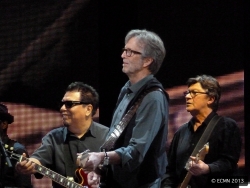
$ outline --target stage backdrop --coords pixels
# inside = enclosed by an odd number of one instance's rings
[[[243,143],[241,158],[239,162],[239,166],[242,174],[245,165],[244,110],[244,44],[245,40],[244,21],[244,5],[239,1],[209,1],[200,3],[187,1],[180,3],[174,1],[164,0],[64,0],[57,1],[45,0],[31,1],[27,0],[0,0],[0,101],[7,105],[10,111],[15,117],[15,122],[9,127],[8,136],[21,142],[27,147],[30,154],[41,144],[41,138],[51,129],[61,126],[61,119],[58,105],[62,98],[66,88],[71,82],[81,81],[91,85],[100,93],[100,109],[95,119],[106,126],[110,124],[113,110],[120,89],[128,79],[121,71],[122,67],[121,50],[124,46],[124,38],[127,32],[133,29],[146,29],[156,32],[163,40],[167,53],[161,68],[156,77],[163,85],[170,94],[170,115],[168,140],[165,142],[168,147],[174,133],[180,125],[189,120],[190,116],[185,110],[185,100],[182,92],[187,89],[185,85],[188,78],[201,74],[212,75],[218,79],[223,89],[219,114],[228,116],[236,120],[241,128]],[[32,179],[35,188],[47,188],[52,182],[48,179],[36,180]]]
[[[9,108],[9,112],[14,115],[16,121],[9,126],[8,135],[12,138],[18,140],[24,144],[25,144],[28,150],[29,154],[33,153],[35,149],[39,147],[41,143],[41,138],[49,131],[62,125],[61,122],[61,117],[59,112],[24,104],[4,102]],[[236,72],[231,74],[221,76],[217,78],[222,87],[222,95],[218,112],[218,114],[230,117],[237,121],[241,131],[243,143],[240,159],[238,163],[240,175],[244,175],[245,158],[244,129],[244,72]],[[168,138],[166,142],[166,151],[172,139],[173,135],[179,126],[187,122],[191,117],[189,113],[185,109],[185,100],[183,93],[187,88],[185,85],[166,89],[170,96],[170,112],[168,130]],[[37,180],[32,176],[34,188],[46,188],[51,186],[51,182],[48,178],[44,178],[41,180]],[[99,113],[101,114],[106,109],[100,109],[94,118],[97,122],[99,118]]]

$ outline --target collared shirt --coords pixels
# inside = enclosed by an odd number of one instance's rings
[[[204,187],[209,187],[206,183],[208,176],[225,175],[232,175],[236,171],[241,149],[241,141],[240,130],[238,126],[235,121],[227,117],[223,117],[217,124],[214,129],[208,141],[209,143],[209,152],[205,157],[204,162],[209,165],[210,170],[210,174],[194,177],[191,179],[190,183],[191,187],[197,188]],[[187,172],[184,167],[195,147],[205,129],[210,121],[216,114],[215,112],[211,112],[210,114],[195,132],[193,128],[194,124],[194,119],[192,118],[188,123],[181,126],[175,134],[170,146],[168,153],[167,179],[166,183],[164,188],[175,187],[181,183]]]
[[[80,139],[73,134],[69,132],[66,127],[60,127],[53,130],[48,133],[43,137],[41,146],[30,156],[39,160],[43,166],[47,167],[56,172],[66,177],[66,165],[65,144],[68,143],[70,154],[73,160],[69,161],[72,165],[76,167],[76,163],[77,153],[82,152],[88,149],[92,152],[96,152],[100,151],[100,146],[104,143],[108,130],[108,128],[96,122],[92,122],[92,123],[87,133]],[[60,186],[53,182],[55,188]],[[42,177],[36,176],[38,179]],[[72,174],[76,173],[73,170]]]
[[[129,137],[129,144],[125,143],[123,138],[119,138],[119,146],[115,150],[121,158],[121,165],[113,165],[113,176],[116,182],[120,185],[115,188],[122,187],[130,187],[130,188],[142,186],[146,184],[154,182],[156,179],[161,177],[165,172],[166,162],[167,164],[165,147],[167,132],[168,108],[168,102],[164,94],[159,91],[152,91],[145,96],[142,102],[137,110],[133,120],[127,125],[127,129],[133,129],[131,134]],[[153,75],[149,75],[137,83],[132,85],[128,81],[123,88],[130,90],[123,98],[115,110],[110,129],[109,134],[113,131],[114,127],[119,123],[125,112],[129,103],[130,103],[142,87],[154,78]],[[126,131],[125,135],[128,136]]]
[[[148,81],[153,78],[153,75],[150,75],[141,80],[137,83],[131,86],[131,85],[130,81],[127,82],[122,89],[122,90],[126,90],[126,93],[116,109],[113,116],[111,125],[110,130],[108,136],[113,131],[115,126],[119,123],[125,113],[126,109],[126,108],[131,101],[135,96],[136,94],[143,85]]]

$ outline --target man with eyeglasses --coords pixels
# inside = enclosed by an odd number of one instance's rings
[[[43,137],[41,146],[33,153],[29,159],[29,162],[25,161],[16,164],[16,168],[18,172],[26,174],[35,174],[36,178],[42,178],[42,175],[37,173],[37,172],[34,168],[34,163],[40,164],[51,169],[52,170],[65,177],[72,177],[80,183],[85,185],[87,179],[81,179],[85,178],[82,173],[76,175],[75,172],[78,167],[77,162],[77,153],[80,153],[88,149],[93,152],[98,151],[101,145],[105,140],[108,130],[108,128],[94,121],[93,118],[98,108],[99,97],[98,94],[94,88],[81,82],[73,82],[67,87],[66,92],[61,102],[61,106],[60,110],[62,117],[63,126],[52,130]],[[53,181],[53,187],[55,188],[64,187]]]
[[[165,50],[163,42],[158,35],[153,32],[145,30],[131,30],[125,38],[125,47],[123,48],[121,56],[123,60],[122,67],[122,71],[128,76],[129,80],[121,90],[113,116],[108,138],[126,113],[135,102],[138,97],[146,90],[153,87],[160,88],[161,91],[155,90],[148,93],[143,99],[135,114],[129,122],[125,129],[116,141],[111,150],[97,153],[91,153],[88,160],[83,168],[89,171],[94,170],[98,170],[98,166],[102,163],[103,159],[108,157],[111,168],[108,172],[107,178],[105,182],[109,188],[156,188],[160,187],[161,179],[165,172],[167,161],[166,152],[166,148],[168,113],[168,96],[162,85],[154,76],[160,68],[165,56]]]
[[[218,115],[217,112],[221,95],[221,89],[217,80],[211,76],[207,75],[200,75],[194,78],[189,78],[187,82],[188,90],[183,93],[186,100],[186,109],[192,116],[191,120],[180,127],[175,134],[168,151],[168,163],[166,177],[162,186],[164,188],[177,188],[183,181],[188,171],[192,177],[188,185],[192,188],[198,188],[221,187],[221,185],[211,183],[211,179],[218,176],[228,178],[236,174],[237,170],[237,164],[240,156],[241,148],[241,141],[240,130],[237,124],[233,119],[226,117],[222,117],[218,122],[214,124],[215,126],[208,140],[209,145],[208,152],[205,156],[204,160],[200,160],[194,156],[191,155],[195,147],[202,135],[212,118]],[[239,187],[231,185],[227,185],[227,187]]]

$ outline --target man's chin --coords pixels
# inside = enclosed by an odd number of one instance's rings
[[[63,122],[63,124],[65,127],[69,127],[69,124],[67,122]]]

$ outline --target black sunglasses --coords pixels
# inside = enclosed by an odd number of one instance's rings
[[[61,104],[61,108],[64,104],[66,108],[72,108],[74,106],[84,104],[90,104],[90,103],[78,101],[62,101]]]

